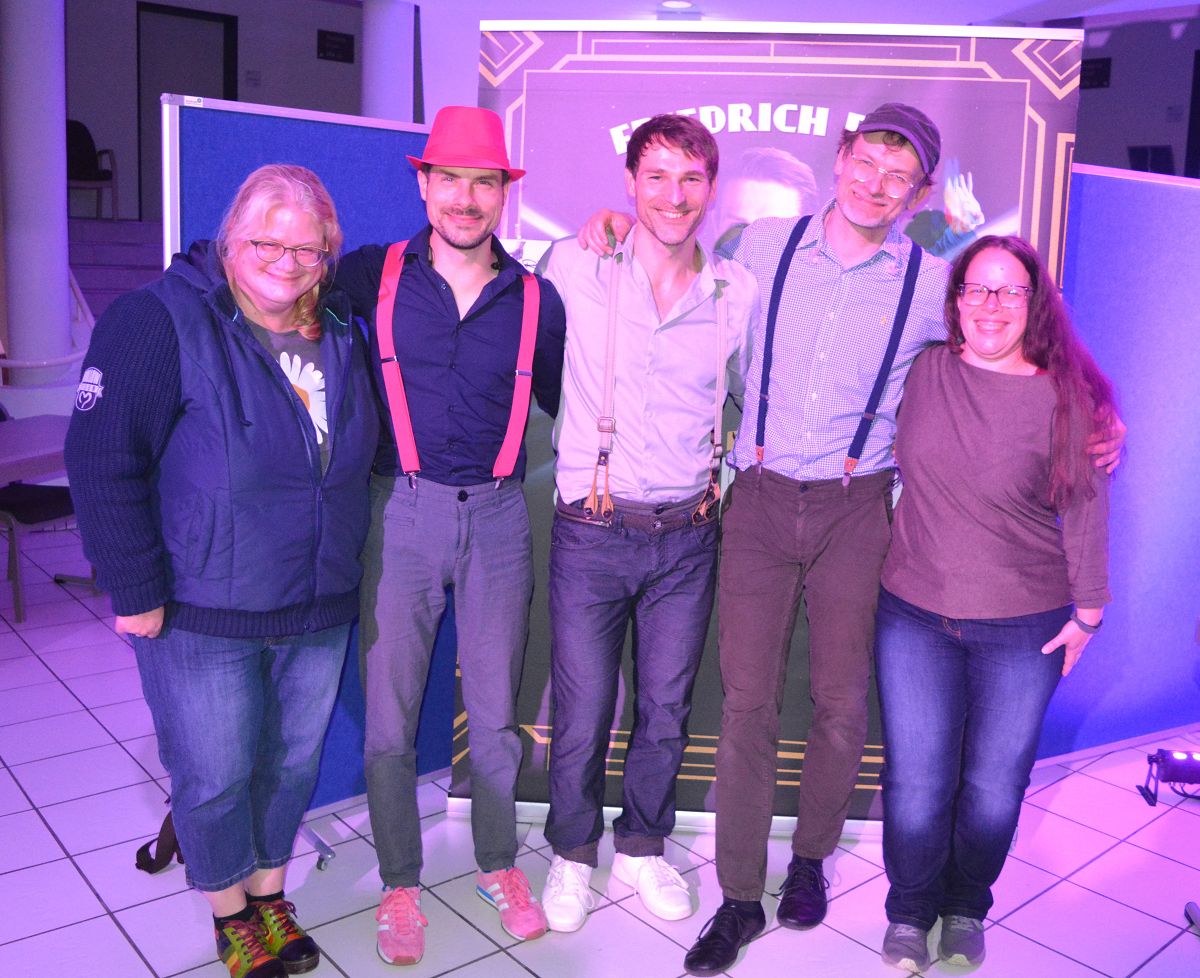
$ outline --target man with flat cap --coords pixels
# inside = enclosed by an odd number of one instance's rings
[[[766,927],[761,901],[776,780],[778,727],[788,653],[802,595],[809,625],[810,688],[814,708],[804,758],[791,858],[776,915],[784,927],[806,929],[821,923],[828,907],[822,861],[833,852],[843,830],[866,739],[869,666],[881,566],[890,541],[894,423],[904,377],[922,347],[945,336],[942,311],[949,267],[902,236],[896,221],[926,198],[940,153],[940,132],[922,111],[892,102],[870,112],[854,131],[843,131],[835,159],[835,196],[808,220],[765,218],[746,227],[734,253],[757,277],[764,311],[747,380],[746,408],[732,458],[737,474],[726,504],[719,584],[719,648],[725,700],[716,762],[717,866],[724,903],[684,960],[692,975],[714,975],[732,965],[740,948]]]
[[[553,286],[523,269],[494,236],[511,183],[525,172],[510,166],[500,117],[485,109],[451,106],[438,111],[422,158],[411,157],[430,224],[407,242],[361,248],[343,258],[336,277],[369,325],[376,386],[386,423],[371,482],[372,523],[365,548],[359,638],[366,706],[365,761],[370,819],[384,890],[378,914],[378,955],[389,964],[415,964],[423,956],[425,919],[420,910],[421,831],[416,794],[415,737],[434,639],[452,588],[463,696],[469,717],[472,823],[479,896],[498,910],[503,929],[521,941],[544,934],[547,920],[522,871],[516,867],[515,785],[522,755],[514,708],[526,642],[533,577],[529,519],[521,487],[525,466],[523,438],[531,393],[549,414],[557,413],[565,331],[564,308]]]

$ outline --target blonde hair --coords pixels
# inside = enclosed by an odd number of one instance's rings
[[[321,321],[317,310],[320,288],[331,276],[344,240],[333,201],[319,177],[306,167],[288,164],[268,164],[256,169],[243,182],[223,218],[217,239],[218,249],[227,280],[236,295],[238,286],[232,271],[234,249],[245,242],[262,227],[269,212],[277,206],[290,206],[310,215],[322,229],[323,247],[329,253],[321,279],[314,288],[297,300],[295,308],[296,327],[306,340],[317,341],[321,334]]]

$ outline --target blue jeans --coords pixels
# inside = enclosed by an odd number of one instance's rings
[[[463,700],[467,712],[472,832],[477,866],[486,872],[512,867],[517,851],[515,793],[522,752],[516,717],[516,701],[527,638],[533,576],[528,510],[518,482],[506,480],[498,490],[493,483],[467,487],[445,486],[427,480],[372,476],[370,493],[372,520],[364,550],[359,641],[366,704],[365,765],[370,819],[383,883],[395,887],[417,886],[423,862],[420,815],[417,808],[416,741],[419,712],[438,626],[445,609],[447,586],[453,588],[458,660]]]
[[[293,842],[316,782],[322,743],[335,698],[346,653],[349,624],[297,636],[257,639],[226,639],[168,628],[156,639],[133,638],[144,694],[154,721],[160,759],[171,776],[171,810],[190,885],[202,891],[222,891],[259,870],[283,866],[290,858]]]
[[[949,619],[907,603],[881,588],[876,625],[877,673],[885,742],[883,847],[890,888],[885,905],[889,921],[929,929],[939,916],[954,915],[983,920],[992,905],[991,887],[1001,872],[1015,831],[1046,709],[1059,680],[1064,658],[1063,649],[1044,656],[1039,650],[1067,622],[1071,607],[1004,619]]]
[[[552,531],[549,584],[551,629],[552,730],[547,837],[558,855],[595,866],[598,841],[602,833],[606,754],[615,717],[623,646],[632,619],[634,630],[635,715],[622,775],[623,811],[614,824],[616,850],[634,856],[661,854],[675,821],[675,783],[686,744],[692,692],[714,599],[718,526],[714,520],[696,527],[689,519],[693,505],[639,506],[619,503],[611,526],[581,523],[556,513]]]

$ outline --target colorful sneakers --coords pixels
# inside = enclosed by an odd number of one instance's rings
[[[227,922],[216,934],[217,951],[222,963],[228,968],[231,978],[286,978],[287,972],[282,962],[262,944],[258,923],[233,920]]]
[[[592,869],[589,865],[567,859],[555,854],[552,860],[542,899],[549,927],[556,932],[572,932],[578,930],[586,920],[588,913],[595,906],[595,898],[589,886]]]
[[[424,951],[424,929],[429,923],[420,911],[420,887],[397,887],[384,892],[376,917],[378,923],[377,952],[380,958],[387,963],[395,965],[411,965],[420,961]]]
[[[261,940],[267,951],[279,958],[288,974],[293,975],[305,973],[316,968],[320,959],[320,953],[316,944],[294,920],[295,906],[289,901],[281,899],[271,902],[251,902],[257,913]]]
[[[542,907],[532,892],[528,881],[521,869],[513,868],[489,872],[478,871],[476,878],[478,895],[498,910],[502,927],[510,935],[519,940],[531,940],[541,936],[547,931],[547,919]]]

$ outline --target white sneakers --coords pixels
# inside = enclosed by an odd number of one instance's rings
[[[558,932],[574,932],[584,924],[588,913],[595,905],[595,895],[588,886],[593,868],[585,864],[565,859],[556,854],[552,859],[549,873],[542,897],[542,904],[550,930]]]
[[[661,919],[670,920],[680,920],[691,916],[694,911],[689,888],[677,870],[660,855],[636,857],[617,852],[614,857],[612,876],[634,889],[648,911]]]
[[[680,920],[691,916],[694,911],[689,888],[678,872],[660,855],[636,857],[617,852],[614,857],[612,877],[635,890],[648,911],[661,919]],[[541,901],[550,930],[558,932],[573,932],[583,926],[588,913],[595,907],[595,895],[589,886],[592,870],[590,866],[554,855]]]

